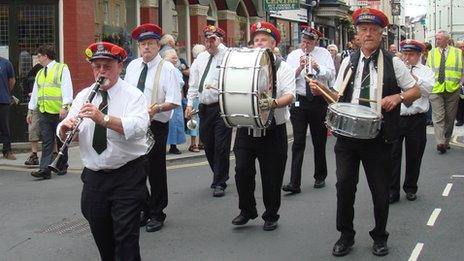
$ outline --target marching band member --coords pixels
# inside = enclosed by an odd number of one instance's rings
[[[274,119],[270,127],[267,128],[265,134],[260,137],[254,137],[247,128],[240,128],[237,130],[234,148],[235,157],[236,157],[235,177],[237,189],[239,196],[239,204],[240,214],[232,220],[232,224],[237,225],[245,225],[249,220],[257,217],[256,202],[254,197],[256,168],[255,170],[255,160],[258,159],[259,164],[263,190],[263,199],[266,210],[262,216],[265,222],[263,228],[264,230],[269,231],[276,229],[279,217],[278,212],[280,207],[281,197],[280,189],[282,185],[287,156],[287,143],[286,122],[289,116],[288,105],[293,102],[295,95],[295,80],[294,71],[286,62],[279,60],[276,63],[277,76],[276,87],[276,98],[261,99],[259,103],[261,109],[264,110],[274,109]],[[268,22],[258,22],[251,26],[251,32],[254,43],[253,48],[267,48],[271,50],[279,43],[281,38],[280,33],[274,25]]]
[[[154,232],[159,230],[163,227],[166,215],[163,211],[167,206],[168,202],[167,177],[166,164],[166,145],[169,127],[168,122],[172,115],[172,110],[181,105],[181,95],[178,89],[178,79],[176,75],[176,68],[169,62],[164,62],[159,54],[160,45],[159,41],[163,30],[158,25],[146,23],[136,27],[132,32],[132,38],[138,42],[138,46],[142,57],[131,61],[126,70],[125,80],[142,91],[144,93],[147,104],[151,104],[148,108],[149,114],[151,118],[150,129],[152,131],[155,143],[153,147],[148,154],[148,177],[150,185],[150,194],[147,187],[147,202],[141,214],[141,226],[146,225],[146,232]]]
[[[334,246],[332,254],[336,256],[343,256],[349,253],[354,243],[355,231],[353,226],[355,194],[359,176],[359,167],[362,162],[372,196],[374,208],[375,228],[369,232],[374,241],[372,249],[373,254],[379,256],[387,255],[389,250],[387,245],[388,233],[386,229],[389,206],[389,189],[391,182],[392,169],[391,156],[393,144],[398,138],[400,121],[400,103],[410,104],[416,99],[420,97],[420,90],[416,82],[403,62],[381,48],[383,28],[388,25],[388,19],[383,12],[370,8],[362,8],[355,11],[352,16],[362,45],[360,50],[352,54],[350,58],[345,58],[340,68],[340,72],[333,87],[337,91],[342,91],[344,78],[351,75],[345,90],[340,98],[340,102],[357,103],[368,107],[372,105],[381,111],[383,120],[380,133],[375,139],[358,139],[338,135],[334,150],[336,155],[337,199],[337,230],[342,234]],[[316,86],[317,82],[312,82],[311,87],[315,94],[321,95]],[[380,104],[365,101],[375,98]],[[383,73],[383,79],[378,82],[377,75]],[[381,100],[376,94],[381,92]],[[383,64],[379,64],[378,60],[383,60]],[[351,68],[352,74],[348,73]]]
[[[92,44],[86,49],[85,53],[92,66],[93,74],[96,79],[102,76],[106,78],[106,82],[102,84],[99,91],[91,103],[85,103],[93,86],[80,91],[73,102],[68,115],[59,125],[57,129],[57,134],[62,141],[66,139],[66,132],[74,128],[77,123],[76,117],[83,117],[78,132],[79,147],[84,165],[82,176],[83,186],[81,202],[82,214],[88,221],[102,260],[141,260],[139,245],[139,215],[144,199],[146,176],[145,154],[147,149],[146,133],[149,120],[145,98],[141,92],[119,77],[123,67],[123,62],[127,56],[125,50],[115,44],[103,42]]]
[[[392,180],[390,188],[389,201],[393,203],[399,200],[402,153],[403,147],[403,139],[405,143],[406,158],[405,162],[406,168],[403,189],[406,193],[406,198],[411,201],[416,200],[417,182],[419,177],[421,162],[427,141],[426,136],[426,113],[429,108],[429,103],[428,98],[435,82],[433,70],[421,63],[421,54],[425,49],[424,43],[409,39],[401,42],[400,45],[404,60],[410,69],[411,74],[416,79],[421,91],[421,97],[408,106],[401,104],[399,138],[393,145],[393,165]]]
[[[218,84],[219,80],[219,70],[226,48],[222,43],[222,38],[225,33],[222,29],[214,26],[208,25],[203,30],[205,41],[206,52],[200,53],[193,63],[191,67],[189,82],[189,89],[187,95],[188,102],[185,112],[185,119],[191,117],[193,103],[195,98],[199,97],[200,102],[198,115],[200,119],[200,140],[204,143],[205,152],[209,165],[213,173],[213,181],[211,185],[214,197],[221,197],[225,195],[226,183],[229,177],[229,161],[232,130],[226,126],[220,115]]]
[[[319,38],[324,35],[317,30],[307,26],[301,27],[302,43],[302,48],[295,50],[288,55],[287,60],[288,64],[295,70],[296,82],[296,101],[290,110],[290,119],[293,127],[294,141],[292,147],[292,156],[291,175],[289,184],[282,187],[283,191],[295,193],[300,193],[301,173],[306,143],[306,134],[309,125],[314,151],[314,188],[321,188],[325,186],[325,179],[327,175],[326,150],[327,130],[325,124],[325,120],[327,109],[327,102],[320,96],[313,96],[308,83],[305,78],[306,75],[311,74],[315,75],[320,82],[327,86],[332,82],[335,75],[335,67],[330,53],[327,49],[317,46]]]

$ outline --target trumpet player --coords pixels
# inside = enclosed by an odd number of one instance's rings
[[[140,217],[141,221],[141,226],[146,226],[146,232],[154,232],[159,230],[163,227],[166,216],[163,210],[167,207],[168,201],[167,179],[166,162],[166,146],[169,127],[169,121],[172,116],[172,110],[181,105],[181,95],[178,89],[178,79],[175,70],[178,70],[169,62],[165,62],[159,54],[162,30],[158,25],[147,23],[136,27],[132,32],[132,38],[137,41],[139,50],[141,57],[130,62],[126,70],[125,80],[140,90],[144,93],[147,104],[151,104],[147,108],[151,119],[149,128],[153,134],[155,144],[148,154],[148,178],[150,185],[150,193],[147,187],[147,200]]]
[[[220,115],[218,84],[219,78],[219,70],[218,68],[221,64],[226,48],[222,43],[222,38],[226,33],[219,27],[208,25],[203,29],[204,41],[206,52],[200,53],[193,63],[191,67],[189,82],[189,89],[187,95],[188,102],[185,112],[185,118],[190,119],[194,101],[198,96],[200,101],[198,114],[201,123],[199,128],[200,132],[200,140],[204,143],[205,152],[209,165],[213,173],[213,180],[210,187],[213,191],[213,197],[221,197],[225,195],[226,183],[229,178],[229,161],[232,131],[231,129],[226,127],[224,122]]]
[[[149,119],[145,98],[141,92],[119,77],[123,67],[123,62],[127,56],[125,50],[115,44],[104,42],[98,42],[90,45],[85,51],[87,58],[91,65],[95,79],[105,76],[106,80],[101,86],[91,102],[89,94],[94,85],[79,92],[73,102],[68,115],[58,126],[57,134],[61,140],[66,140],[67,132],[75,128],[79,121],[78,136],[80,152],[84,166],[81,178],[83,182],[81,205],[82,214],[88,221],[102,260],[140,260],[139,241],[139,215],[145,196],[146,172],[145,155],[147,148],[146,135]]]
[[[326,49],[317,46],[320,38],[324,35],[317,30],[304,25],[301,29],[302,43],[300,49],[295,50],[288,55],[287,62],[292,66],[295,71],[296,83],[296,101],[290,110],[290,118],[293,128],[294,140],[292,147],[291,175],[290,182],[282,187],[282,190],[291,193],[300,193],[302,166],[306,142],[306,134],[309,125],[314,151],[314,188],[321,188],[325,186],[325,180],[327,175],[326,152],[327,129],[324,123],[327,109],[327,102],[320,96],[313,96],[308,83],[304,77],[308,75],[315,76],[318,80],[327,86],[335,76],[335,67],[330,52]]]
[[[404,61],[408,67],[412,75],[416,80],[421,92],[421,97],[408,106],[401,104],[399,131],[399,137],[393,146],[392,152],[393,170],[389,198],[390,204],[400,200],[400,182],[403,145],[403,140],[405,145],[405,177],[403,185],[403,189],[406,194],[406,199],[412,201],[416,199],[416,194],[418,189],[417,182],[419,177],[421,162],[427,141],[426,136],[426,113],[429,108],[429,104],[428,97],[432,90],[435,81],[433,71],[428,67],[420,62],[421,54],[425,49],[425,45],[419,41],[408,39],[401,42],[400,45]]]

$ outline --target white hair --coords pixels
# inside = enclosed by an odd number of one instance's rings
[[[159,42],[162,46],[166,45],[167,43],[169,46],[169,43],[175,44],[175,40],[173,36],[169,34],[164,34],[166,35],[163,35]]]
[[[338,53],[338,48],[335,44],[331,44],[327,46],[328,51],[330,48],[334,48],[337,53]]]
[[[172,55],[176,55],[177,57],[177,53],[175,49],[166,49],[168,50],[164,51],[164,57],[167,58],[171,56]]]
[[[436,34],[436,35],[441,34],[448,39],[452,38],[451,37],[450,33],[448,31],[444,30],[439,30]]]
[[[202,52],[206,50],[206,47],[204,45],[200,44],[195,44],[192,49],[191,51],[193,58],[195,58]]]

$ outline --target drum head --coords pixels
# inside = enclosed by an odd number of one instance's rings
[[[369,107],[357,104],[349,103],[334,103],[329,105],[329,108],[339,113],[344,115],[357,117],[361,118],[374,119],[379,118],[375,110]]]
[[[275,77],[273,56],[270,50],[262,50],[262,55],[259,56],[259,66],[257,83],[257,87],[258,97],[262,98],[267,96],[275,98],[274,83]],[[261,110],[258,105],[258,113],[261,120],[262,124],[268,126],[272,120],[270,117],[271,111],[269,110]]]

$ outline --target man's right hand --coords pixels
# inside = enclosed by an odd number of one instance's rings
[[[28,114],[26,117],[26,121],[29,126],[32,122],[32,115]]]
[[[191,118],[191,113],[193,108],[191,107],[193,106],[187,106],[185,110],[184,117],[184,118],[189,119]]]
[[[67,132],[75,128],[77,124],[77,119],[73,117],[69,117],[71,118],[67,118],[61,122],[63,123],[61,124],[59,133],[60,139],[64,141],[65,140],[67,136]]]

